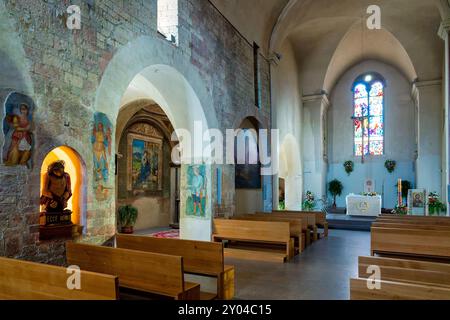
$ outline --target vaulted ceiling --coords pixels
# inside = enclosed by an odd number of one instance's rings
[[[344,70],[364,59],[377,59],[395,66],[410,80],[432,80],[442,77],[443,52],[444,44],[437,34],[443,16],[448,16],[450,10],[446,0],[237,0],[210,0],[248,40],[257,42],[266,53],[277,52],[288,40],[294,49],[304,94],[311,93],[322,90],[330,91]],[[366,11],[370,5],[380,5],[382,17],[382,30],[369,31],[365,26],[368,15]]]

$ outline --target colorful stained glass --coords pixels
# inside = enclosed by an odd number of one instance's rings
[[[354,97],[355,99],[366,98],[368,97],[368,92],[366,86],[363,84],[359,84],[355,86],[354,91]]]
[[[357,118],[354,122],[354,139],[355,155],[357,156],[368,155],[379,156],[384,154],[384,86],[382,82],[377,81],[369,85],[358,83],[354,89],[354,117]]]

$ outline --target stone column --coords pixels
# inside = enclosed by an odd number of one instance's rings
[[[442,192],[442,171],[443,166],[442,155],[442,140],[444,128],[442,117],[442,83],[440,79],[434,81],[421,81],[413,84],[413,97],[416,107],[417,148],[416,173],[416,183],[418,188],[427,190],[427,192]]]
[[[327,196],[326,183],[326,179],[328,167],[327,152],[327,114],[330,104],[326,94],[319,94],[321,95],[303,96],[303,141],[302,146],[304,177],[304,192],[311,191],[318,200]]]
[[[445,95],[444,101],[445,111],[445,115],[444,119],[445,123],[444,129],[445,128],[443,137],[445,150],[443,150],[443,170],[444,178],[443,184],[445,184],[443,188],[443,198],[448,200],[445,202],[450,203],[449,191],[450,181],[450,127],[449,129],[450,121],[450,114],[449,110],[450,98],[450,46],[449,42],[450,24],[450,17],[442,22],[438,33],[441,38],[445,41],[445,70],[444,75],[443,84]],[[450,215],[450,205],[446,206],[449,208],[447,214]]]

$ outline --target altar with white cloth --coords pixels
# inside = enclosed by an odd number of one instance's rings
[[[360,216],[377,217],[381,215],[382,211],[382,199],[380,195],[374,196],[365,196],[352,194],[347,196],[346,200],[347,210],[347,215],[352,216]]]

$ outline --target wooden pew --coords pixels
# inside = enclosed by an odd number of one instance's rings
[[[68,290],[67,283],[71,274],[68,274],[66,268],[4,258],[0,258],[0,299],[3,300],[118,300],[118,280],[116,276],[89,272],[85,271],[81,271],[80,276],[81,286],[80,290]]]
[[[367,279],[358,279],[350,279],[350,299],[353,300],[450,300],[450,288],[423,285],[388,281],[381,281],[381,290],[370,290],[367,285]]]
[[[372,223],[372,227],[384,228],[415,229],[419,229],[426,230],[435,231],[442,230],[440,231],[450,230],[450,225],[446,226],[447,225],[424,224],[419,222],[420,223],[408,222],[402,222],[398,221],[388,222],[383,221],[381,222],[376,222]]]
[[[371,242],[371,255],[379,254],[382,255],[412,256],[425,258],[429,259],[444,260],[450,259],[450,230],[428,230],[419,226],[411,226],[405,225],[399,228],[391,226],[387,227],[372,227]]]
[[[184,281],[183,258],[179,256],[164,255],[131,250],[104,247],[68,242],[66,246],[68,264],[77,265],[82,269],[97,272],[118,276],[119,282],[119,286],[123,288],[166,297],[172,298],[176,300],[200,300],[200,285]]]
[[[359,278],[366,279],[373,275],[367,273],[369,266],[379,266],[381,273],[381,280],[388,281],[411,283],[434,286],[445,286],[450,288],[450,264],[442,263],[428,262],[413,260],[398,259],[375,257],[359,257],[358,268]]]
[[[359,274],[357,279],[351,279],[350,289],[352,300],[408,300],[412,299],[429,300],[450,300],[450,265],[446,264],[397,259],[391,259],[375,257],[360,257],[358,268]],[[381,283],[380,281],[381,288],[370,290],[368,286],[368,279],[373,275],[367,273],[369,266],[376,266],[380,267]]]
[[[124,235],[120,234],[116,236],[116,242],[118,248],[179,256],[183,256],[184,268],[184,272],[190,274],[217,278],[217,295],[209,298],[217,298],[221,300],[230,300],[234,298],[235,282],[235,271],[233,266],[228,266],[224,264],[224,247],[222,243],[205,242],[174,239],[164,239],[131,235]],[[202,299],[208,299],[206,294],[202,293]]]
[[[267,249],[257,251],[255,247],[248,250],[225,248],[225,255],[240,259],[246,259],[268,261],[284,262],[294,256],[294,240],[290,236],[290,224],[286,222],[243,221],[220,219],[214,219],[213,242],[221,242],[224,240],[255,244],[284,245],[285,253],[271,252]]]
[[[308,245],[310,240],[308,236],[309,234],[308,230],[308,226],[305,219],[292,218],[286,217],[275,217],[270,214],[250,214],[244,215],[234,216],[230,219],[235,220],[264,221],[281,222],[288,222],[290,225],[290,229],[291,237],[296,240],[296,245],[300,252],[304,252],[306,245],[306,239],[308,239]]]
[[[390,217],[381,216],[383,217],[380,217],[375,221],[380,222],[385,222],[406,223],[422,224],[424,225],[428,224],[429,225],[445,225],[449,226],[450,224],[450,218],[427,217],[402,216]]]
[[[311,231],[313,236],[312,240],[316,242],[319,238],[318,228],[317,215],[315,212],[289,211],[273,211],[272,215],[277,216],[292,217],[298,217],[305,218],[307,219],[308,227],[309,227]],[[326,233],[328,236],[328,224],[326,224],[326,231],[324,231],[324,235]]]

